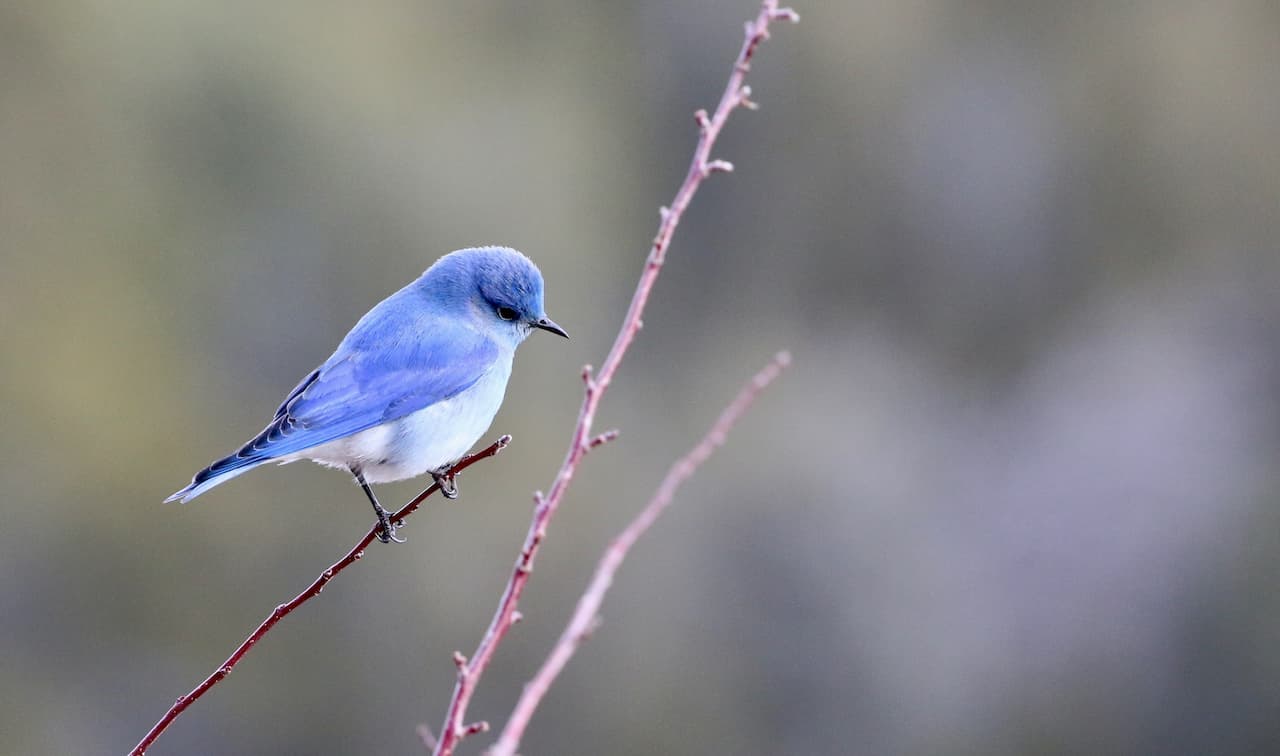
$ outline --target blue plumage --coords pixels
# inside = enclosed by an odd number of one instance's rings
[[[457,251],[440,259],[417,280],[377,305],[358,322],[329,359],[303,379],[281,404],[269,425],[236,452],[197,473],[191,484],[166,499],[188,501],[220,483],[269,461],[288,462],[304,458],[352,471],[361,485],[441,472],[463,455],[487,429],[502,400],[516,347],[536,328],[566,335],[543,311],[543,282],[537,267],[523,255],[509,248],[491,247]]]

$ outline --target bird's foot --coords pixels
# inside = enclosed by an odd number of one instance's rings
[[[383,543],[403,543],[407,540],[402,538],[397,538],[396,534],[398,525],[403,525],[403,519],[395,523],[391,522],[389,514],[385,510],[381,510],[377,513],[379,522],[379,529],[377,533],[377,539]]]
[[[446,498],[451,500],[458,498],[459,492],[456,479],[450,470],[442,473],[433,472],[432,474],[434,481],[439,487],[441,494]]]

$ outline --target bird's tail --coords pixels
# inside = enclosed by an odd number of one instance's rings
[[[245,457],[238,453],[216,461],[197,473],[189,485],[166,498],[165,502],[179,501],[185,503],[218,485],[242,474],[270,460],[261,458]]]
[[[277,412],[275,419],[258,434],[233,454],[216,461],[196,474],[189,485],[165,499],[166,503],[178,500],[185,503],[214,487],[269,461],[280,459],[280,449],[272,447],[273,443],[288,435],[294,425],[294,421],[286,412],[289,402],[314,380],[319,371],[315,371],[296,388]]]

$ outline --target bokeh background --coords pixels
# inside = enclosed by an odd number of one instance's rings
[[[572,662],[532,724],[527,754],[943,754],[1280,752],[1280,441],[1276,400],[1280,382],[1280,6],[1273,2],[1032,3],[814,0],[764,48],[750,80],[763,109],[734,116],[716,154],[738,168],[707,183],[680,228],[641,335],[602,410],[599,427],[621,427],[622,440],[588,459],[550,535],[515,630],[485,679],[471,712],[498,725],[561,629],[600,551],[751,372],[784,347],[796,361],[624,566],[598,633]],[[415,724],[438,726],[453,683],[451,652],[475,647],[529,521],[531,492],[550,483],[580,401],[579,366],[600,360],[612,340],[659,216],[688,165],[696,108],[715,104],[752,1],[271,3],[164,1],[3,3],[0,26],[0,753],[123,753],[272,609],[342,553],[372,521],[366,502],[343,475],[304,464],[255,471],[184,507],[159,503],[200,467],[244,441],[365,310],[450,250],[485,242],[516,245],[542,265],[550,310],[574,340],[535,338],[524,347],[493,435],[513,433],[513,447],[463,478],[460,501],[435,500],[408,523],[406,546],[380,547],[279,628],[161,739],[152,754],[419,753]],[[421,483],[382,486],[384,502],[406,501]]]

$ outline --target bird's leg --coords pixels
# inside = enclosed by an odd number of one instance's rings
[[[371,503],[380,524],[380,531],[377,536],[382,543],[403,543],[406,539],[396,538],[396,526],[391,522],[389,513],[381,506],[360,470],[353,467],[351,472]]]
[[[431,474],[441,493],[444,497],[451,500],[457,498],[459,494],[457,483],[452,471],[452,467],[446,467],[439,471],[433,471]]]

